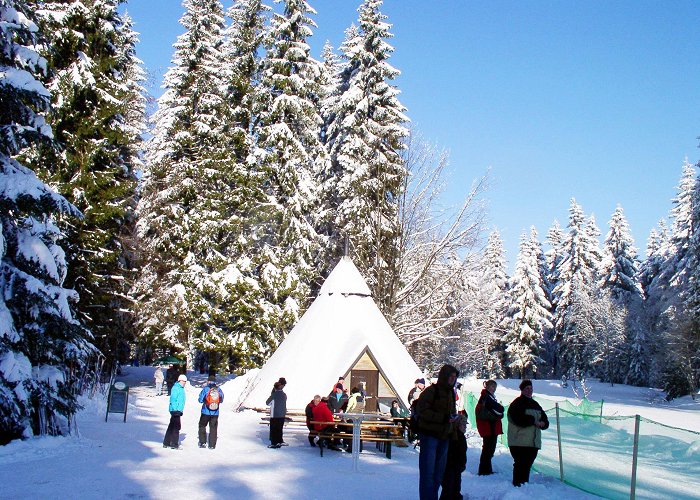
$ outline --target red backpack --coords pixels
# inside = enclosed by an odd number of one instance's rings
[[[213,411],[218,410],[220,402],[220,395],[219,390],[216,386],[212,386],[209,390],[205,398],[205,404],[208,409]]]

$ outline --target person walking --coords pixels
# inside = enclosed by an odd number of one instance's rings
[[[184,388],[187,382],[187,378],[184,374],[179,376],[176,383],[174,383],[170,393],[169,406],[169,411],[171,415],[170,421],[164,437],[163,448],[181,449],[179,445],[179,434],[181,427],[181,416],[183,415],[186,396]]]
[[[198,439],[200,448],[204,448],[208,446],[209,449],[215,449],[217,441],[219,409],[224,400],[224,392],[217,386],[215,374],[208,377],[208,384],[201,390],[198,398],[198,402],[202,403],[202,407],[201,412],[198,429]],[[209,434],[207,440],[207,424],[209,427]]]
[[[154,377],[156,390],[156,395],[158,396],[162,395],[162,390],[164,379],[164,375],[161,366],[157,366],[154,373]]]
[[[532,381],[525,379],[519,385],[521,393],[510,405],[507,412],[508,424],[508,445],[514,461],[513,470],[513,485],[518,487],[525,483],[529,482],[529,476],[531,468],[541,447],[541,431],[549,428],[549,422],[546,414],[539,404],[533,399],[533,390]]]
[[[497,388],[497,382],[494,380],[488,380],[483,383],[484,387],[475,409],[477,430],[483,440],[482,449],[478,471],[478,475],[488,475],[493,474],[491,459],[494,455],[498,437],[499,435],[503,434],[502,425],[502,419],[504,415],[504,407],[495,399],[495,392]]]
[[[420,443],[419,468],[419,495],[421,500],[437,500],[440,487],[445,469],[450,438],[458,418],[456,411],[454,387],[459,373],[457,369],[453,366],[446,364],[439,371],[437,382],[433,384],[424,390],[417,401],[418,419],[418,427]]]
[[[265,403],[270,405],[270,429],[269,436],[271,443],[267,448],[279,448],[288,444],[283,441],[283,428],[287,411],[286,404],[287,397],[283,390],[286,385],[286,380],[283,376],[274,385],[270,396]]]

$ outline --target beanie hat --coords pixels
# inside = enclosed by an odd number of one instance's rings
[[[522,391],[525,387],[530,386],[532,386],[532,381],[527,379],[523,380],[522,380],[519,386],[519,389]]]
[[[284,377],[280,377],[279,381],[278,382],[282,385],[286,385],[287,383],[286,379]]]
[[[336,384],[335,388],[338,389],[344,390],[343,389],[343,385],[339,383],[337,384]]]
[[[418,383],[425,385],[425,380],[424,378],[420,378],[415,380],[414,384],[420,384]]]
[[[179,381],[183,381],[187,382],[187,378],[186,375],[182,374],[178,376],[178,383]]]

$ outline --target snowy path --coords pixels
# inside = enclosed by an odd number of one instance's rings
[[[260,415],[250,411],[234,413],[223,404],[219,427],[219,441],[215,450],[197,448],[197,423],[201,407],[195,400],[206,377],[190,373],[192,384],[188,383],[186,409],[182,419],[181,450],[163,449],[162,440],[168,421],[167,396],[155,397],[152,385],[152,367],[129,368],[122,379],[131,386],[127,423],[120,414],[110,414],[108,422],[104,422],[105,402],[96,397],[78,416],[80,438],[44,438],[12,443],[0,449],[0,498],[78,498],[82,499],[145,498],[163,499],[177,497],[204,499],[312,499],[316,498],[417,499],[418,473],[418,452],[412,448],[395,448],[391,461],[369,446],[360,457],[360,473],[353,473],[351,454],[329,452],[321,459],[317,449],[309,447],[304,433],[285,433],[285,439],[291,446],[275,450],[267,449],[267,426],[259,425]],[[586,499],[595,498],[550,478],[535,474],[530,484],[518,489],[510,485],[511,460],[506,450],[498,450],[493,465],[500,472],[490,477],[475,477],[481,442],[477,437],[470,442],[467,471],[463,475],[462,494],[471,499]],[[233,399],[237,383],[233,379],[222,386],[227,398]]]

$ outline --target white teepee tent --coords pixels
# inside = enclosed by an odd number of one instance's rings
[[[368,410],[377,408],[378,401],[381,409],[386,410],[392,399],[397,399],[406,407],[407,396],[416,379],[422,377],[420,370],[392,329],[373,300],[369,288],[350,258],[344,256],[330,274],[313,303],[267,362],[251,380],[247,388],[241,395],[239,406],[249,408],[263,408],[275,382],[281,377],[286,378],[287,409],[303,409],[316,393],[324,397],[330,393],[339,376],[345,376],[345,388],[350,388],[364,382],[367,393],[375,398],[368,399],[367,406]]]

